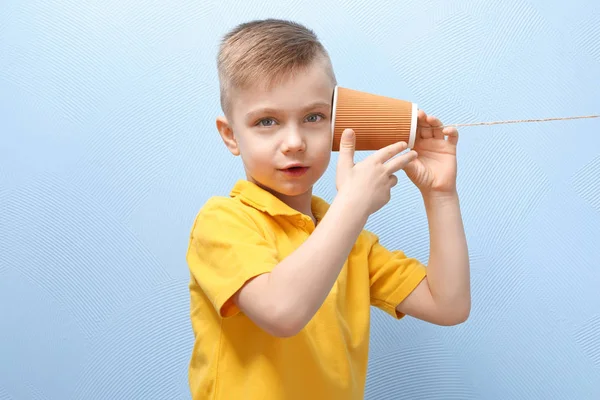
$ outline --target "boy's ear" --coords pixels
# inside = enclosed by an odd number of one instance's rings
[[[233,131],[226,117],[221,116],[216,119],[216,125],[219,132],[225,144],[230,151],[234,156],[238,156],[240,154],[239,147],[233,133]]]

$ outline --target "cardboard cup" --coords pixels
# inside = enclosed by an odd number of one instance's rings
[[[399,141],[405,141],[409,148],[413,148],[416,136],[418,108],[417,104],[407,101],[373,94],[336,86],[333,95],[332,117],[333,151],[339,151],[340,141],[343,130],[349,128],[355,130],[356,144],[355,150],[360,151],[377,150]]]

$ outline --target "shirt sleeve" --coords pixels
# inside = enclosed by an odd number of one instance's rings
[[[191,232],[188,250],[186,258],[192,278],[213,305],[218,313],[224,318],[233,316],[239,313],[239,309],[232,300],[233,295],[249,280],[261,274],[269,272],[279,263],[276,248],[267,241],[256,223],[239,205],[231,203],[226,199],[209,201],[198,214]]]
[[[368,258],[368,263],[370,282],[370,288],[371,304],[384,311],[396,319],[401,319],[405,315],[396,311],[396,307],[411,293],[426,276],[426,267],[418,259],[407,257],[403,251],[397,250],[392,251],[387,249],[379,242],[379,238],[373,233],[366,231],[367,236],[371,239],[371,247]]]

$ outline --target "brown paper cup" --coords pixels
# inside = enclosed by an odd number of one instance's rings
[[[373,94],[336,86],[333,95],[332,117],[333,151],[339,151],[340,141],[343,130],[349,128],[355,130],[356,144],[355,151],[377,150],[396,142],[405,141],[411,149],[414,145],[416,134],[418,109],[417,104],[402,100]]]

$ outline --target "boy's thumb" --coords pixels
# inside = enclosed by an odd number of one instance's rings
[[[340,142],[340,147],[338,161],[338,171],[340,168],[345,169],[351,169],[354,165],[355,139],[355,135],[354,131],[350,129],[347,129],[343,131]]]

